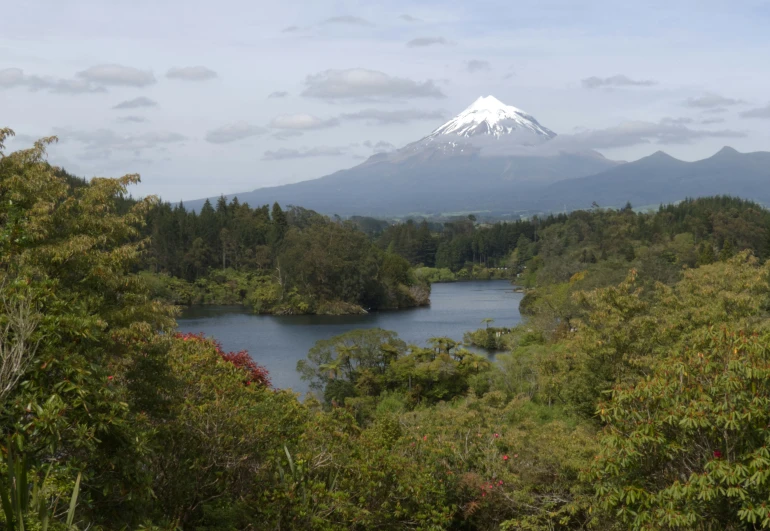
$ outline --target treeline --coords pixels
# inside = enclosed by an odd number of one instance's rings
[[[629,204],[621,210],[599,209],[538,217],[520,221],[478,225],[471,217],[443,223],[409,221],[388,226],[375,237],[378,245],[402,256],[413,265],[449,270],[454,273],[480,266],[488,268],[519,268],[537,253],[550,261],[558,256],[584,263],[620,258],[629,261],[651,248],[670,262],[679,260],[691,267],[732,256],[738,249],[750,249],[762,259],[770,255],[770,215],[767,210],[753,202],[733,197],[722,196],[710,198],[688,199],[674,205],[661,206],[657,212],[636,213]]]
[[[425,304],[429,301],[429,284],[417,281],[409,272],[409,263],[398,255],[382,251],[351,222],[333,220],[301,207],[292,207],[285,211],[277,204],[253,208],[234,199],[230,203],[221,197],[215,208],[207,201],[198,213],[188,210],[181,204],[173,207],[167,203],[157,205],[149,212],[145,231],[150,243],[142,266],[157,276],[152,279],[156,292],[178,303],[245,303],[262,313],[357,313],[369,309],[401,308]]]

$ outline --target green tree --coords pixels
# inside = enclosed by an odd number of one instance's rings
[[[39,140],[31,149],[0,155],[0,296],[4,306],[0,329],[12,330],[14,338],[5,348],[24,342],[36,349],[26,349],[32,361],[21,366],[19,385],[11,386],[0,407],[0,423],[5,433],[16,437],[31,463],[48,463],[57,482],[72,485],[79,470],[84,476],[81,495],[89,506],[98,506],[100,519],[119,518],[110,525],[139,518],[144,504],[150,502],[149,477],[145,466],[152,431],[140,420],[131,408],[139,403],[161,405],[164,391],[163,351],[153,343],[157,333],[173,331],[173,308],[153,300],[143,279],[134,272],[144,244],[139,231],[155,201],[152,197],[131,204],[124,213],[121,199],[139,176],[129,175],[119,179],[93,178],[89,184],[74,186],[45,161],[46,148],[55,138]],[[39,320],[28,338],[15,320],[24,316],[28,327]],[[0,135],[0,144],[11,133],[5,129]],[[26,315],[21,300],[30,302]]]
[[[601,450],[585,479],[595,483],[600,505],[630,529],[738,529],[770,527],[767,499],[770,494],[770,430],[770,347],[770,336],[723,328],[710,328],[699,332],[692,343],[674,350],[656,362],[651,376],[631,386],[615,386],[610,401],[599,406],[601,417],[607,424],[601,439]]]

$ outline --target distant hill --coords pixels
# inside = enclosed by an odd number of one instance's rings
[[[590,208],[594,202],[607,207],[623,206],[627,202],[637,205],[654,205],[673,202],[686,198],[728,194],[770,204],[770,153],[764,152],[742,154],[727,146],[710,158],[694,162],[681,161],[662,152],[628,163],[610,161],[596,151],[563,152],[553,140],[557,135],[521,109],[506,105],[492,96],[480,98],[459,114],[420,140],[392,152],[374,155],[360,165],[313,180],[229,195],[253,206],[274,203],[302,206],[328,215],[390,217],[419,214],[428,215],[465,212],[532,213]],[[203,205],[204,199],[184,203],[196,211]]]
[[[552,183],[541,192],[532,197],[533,203],[544,209],[553,210],[587,208],[594,202],[602,206],[623,206],[627,201],[635,205],[647,205],[673,202],[688,197],[700,197],[726,194],[753,200],[765,204],[770,204],[770,152],[740,153],[731,147],[725,147],[710,158],[692,162],[680,161],[660,151],[647,157],[609,169],[594,175]]]
[[[552,152],[541,148],[556,135],[524,111],[504,104],[492,96],[478,98],[472,105],[424,138],[393,152],[374,155],[358,166],[316,179],[277,187],[271,187],[230,195],[252,205],[274,203],[298,205],[328,214],[380,216],[395,216],[416,213],[432,214],[461,211],[528,209],[532,194],[552,182],[595,174],[618,164],[593,151],[576,153]],[[203,205],[203,199],[184,203],[189,207],[197,210]]]

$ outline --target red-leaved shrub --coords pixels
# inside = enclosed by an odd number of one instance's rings
[[[212,338],[205,338],[202,332],[198,334],[188,333],[184,334],[176,333],[175,338],[185,341],[194,341],[207,343],[211,345],[222,359],[232,364],[243,371],[245,375],[244,382],[247,385],[256,384],[268,387],[272,387],[267,369],[253,361],[246,350],[235,352],[224,352],[219,342]]]

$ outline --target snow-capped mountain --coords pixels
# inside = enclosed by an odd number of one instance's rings
[[[470,156],[484,154],[491,156],[503,156],[521,154],[544,144],[556,136],[554,132],[540,124],[533,116],[522,110],[505,104],[492,95],[484,97],[480,97],[459,114],[423,138],[385,156],[369,159],[375,162],[383,160],[400,161],[416,157],[422,160],[439,157]]]
[[[462,112],[432,132],[424,140],[432,139],[461,138],[470,138],[480,135],[486,135],[496,138],[519,133],[527,133],[519,136],[525,138],[530,135],[532,140],[541,141],[550,139],[556,136],[554,132],[543,126],[532,116],[524,111],[513,106],[506,105],[492,95],[485,97],[480,97]]]
[[[280,203],[298,205],[329,214],[380,216],[467,211],[501,211],[526,210],[536,204],[533,198],[548,185],[558,181],[593,175],[618,165],[596,152],[568,152],[550,144],[556,135],[523,110],[505,104],[492,96],[479,98],[463,111],[428,135],[397,150],[375,154],[359,165],[313,180],[276,187],[259,189],[238,195],[240,200],[255,204]],[[199,206],[203,202],[193,202],[193,206]]]

